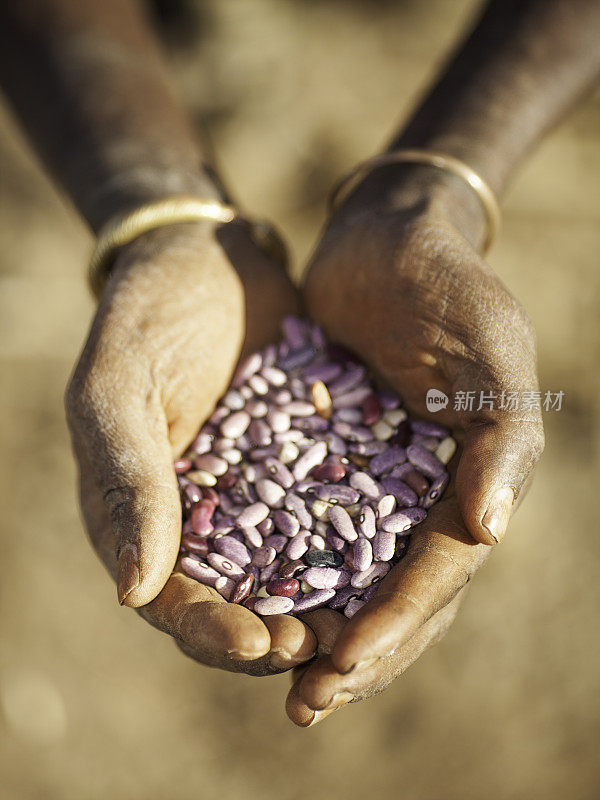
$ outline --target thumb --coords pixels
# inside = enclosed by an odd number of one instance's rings
[[[516,418],[514,414],[503,412],[495,415],[493,419],[475,420],[467,424],[462,454],[457,468],[456,490],[463,519],[471,535],[479,542],[490,545],[500,542],[505,534],[513,507],[527,479],[533,470],[544,448],[544,435],[541,414],[532,412],[530,416]]]
[[[172,572],[178,555],[181,530],[181,506],[177,482],[173,467],[167,424],[162,410],[109,400],[104,396],[101,403],[88,403],[83,413],[69,414],[69,422],[79,442],[85,449],[95,482],[101,493],[111,521],[117,565],[117,590],[119,603],[134,607],[144,606],[159,594]]]

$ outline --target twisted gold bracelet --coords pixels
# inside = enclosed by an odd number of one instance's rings
[[[500,228],[501,220],[501,212],[495,196],[488,184],[469,165],[457,158],[440,152],[418,149],[404,149],[378,155],[361,163],[339,182],[330,196],[330,210],[334,211],[368,172],[380,166],[405,163],[422,164],[433,166],[461,178],[474,190],[485,212],[487,223],[487,229],[482,248],[484,254],[489,249]]]
[[[95,296],[99,296],[108,278],[113,261],[118,250],[146,232],[167,225],[205,220],[227,223],[237,219],[244,219],[233,206],[216,201],[193,196],[182,195],[171,197],[141,206],[127,213],[109,220],[100,231],[90,262],[88,274],[90,286]],[[256,244],[285,266],[286,260],[285,246],[279,235],[269,223],[262,221],[248,221],[251,235]]]

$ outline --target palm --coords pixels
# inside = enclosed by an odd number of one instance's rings
[[[176,236],[163,230],[127,250],[106,292],[69,393],[71,430],[79,467],[82,510],[92,544],[114,579],[118,576],[114,530],[140,532],[140,571],[145,581],[132,602],[148,622],[173,636],[183,652],[209,665],[257,675],[288,669],[313,655],[314,635],[301,621],[283,615],[263,621],[247,609],[226,602],[215,590],[198,583],[177,569],[171,574],[179,546],[181,511],[171,460],[185,449],[226,387],[242,348],[253,349],[274,339],[282,315],[297,311],[297,297],[283,270],[272,263],[252,244],[243,228],[230,225],[218,247],[204,235],[199,237],[182,229]],[[119,481],[123,462],[140,476],[140,486],[135,497]],[[93,413],[81,414],[71,398],[77,396],[93,395]],[[89,446],[101,436],[102,447]]]

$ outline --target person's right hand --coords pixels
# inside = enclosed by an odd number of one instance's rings
[[[185,450],[227,386],[241,350],[249,352],[277,339],[281,316],[297,312],[297,297],[284,271],[255,246],[245,224],[236,222],[216,229],[211,223],[180,225],[149,232],[122,250],[100,302],[88,339],[66,393],[67,419],[79,468],[81,508],[92,544],[117,584],[119,602],[138,609],[148,622],[174,637],[179,647],[187,654],[209,666],[261,676],[288,669],[311,658],[317,645],[313,632],[299,620],[285,614],[262,619],[244,607],[226,602],[215,590],[197,582],[176,568],[181,532],[181,504],[172,460]]]

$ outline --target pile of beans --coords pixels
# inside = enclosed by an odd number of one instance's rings
[[[194,441],[188,454],[175,462],[183,504],[182,569],[193,578],[216,589],[228,601],[242,604],[261,615],[297,614],[328,605],[350,617],[374,595],[378,582],[405,553],[411,528],[421,522],[446,488],[449,478],[446,466],[457,446],[443,426],[427,421],[409,420],[396,394],[376,392],[363,365],[348,350],[328,343],[319,327],[291,316],[283,321],[283,341],[250,356],[238,367],[230,388]]]

